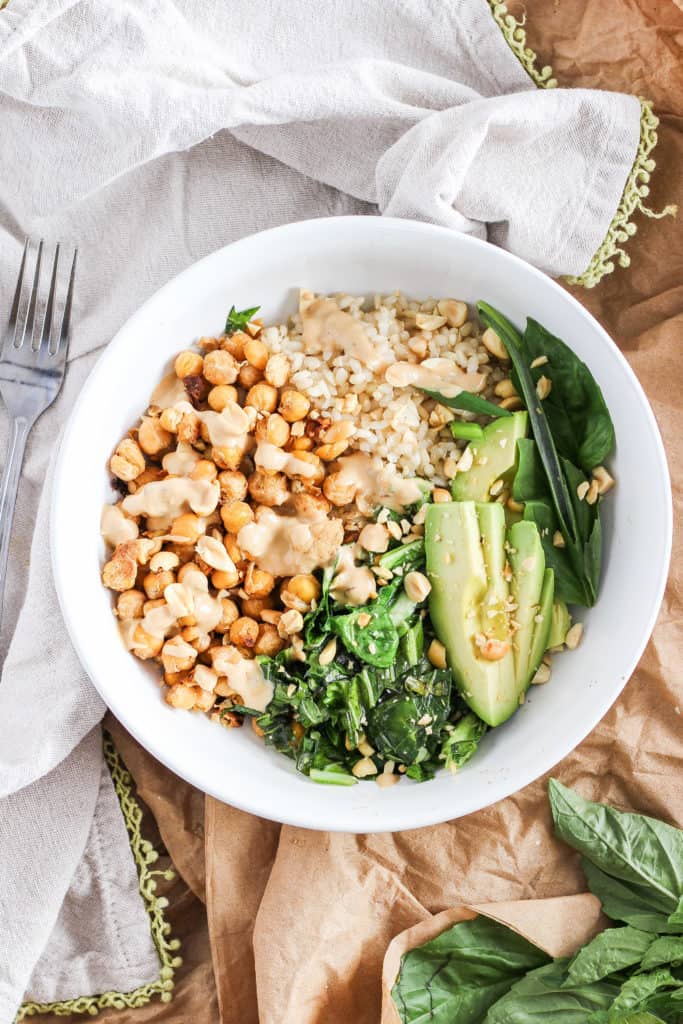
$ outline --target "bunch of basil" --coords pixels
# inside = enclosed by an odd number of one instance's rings
[[[604,914],[620,925],[601,932],[570,959],[552,959],[535,946],[500,923],[481,917],[455,925],[433,940],[404,955],[392,994],[403,1024],[529,1024],[680,1024],[683,1020],[683,832],[657,820],[589,801],[551,779],[548,792],[557,836],[580,852],[590,890],[601,900]]]

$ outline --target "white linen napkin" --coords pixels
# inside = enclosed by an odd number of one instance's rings
[[[3,642],[8,649],[0,687],[0,1022],[11,1022],[23,996],[44,1003],[114,989],[126,992],[156,977],[159,967],[136,884],[135,870],[102,756],[98,723],[105,709],[75,657],[60,617],[49,569],[49,465],[60,428],[101,347],[144,298],[189,263],[229,241],[282,222],[340,213],[382,213],[423,219],[489,238],[552,274],[582,274],[605,237],[633,165],[640,139],[640,103],[632,97],[582,90],[538,89],[506,43],[486,0],[383,0],[252,2],[204,0],[182,5],[166,0],[12,0],[0,16],[0,311],[8,309],[25,234],[79,244],[80,253],[69,367],[62,394],[31,435],[16,512]]]

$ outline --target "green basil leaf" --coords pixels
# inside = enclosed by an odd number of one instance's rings
[[[678,907],[668,916],[668,923],[672,925],[678,925],[683,926],[683,895],[679,898]]]
[[[609,1008],[619,991],[619,987],[613,983],[602,980],[583,985],[565,986],[567,978],[567,960],[557,960],[550,964],[532,971],[513,985],[509,992],[491,1007],[485,1019],[485,1024],[560,1024],[585,1024],[591,1013]]]
[[[553,538],[559,527],[554,510],[547,501],[537,500],[527,500],[525,504],[524,519],[535,523],[538,529],[546,561],[546,567],[553,570],[555,577],[555,596],[566,603],[589,606],[593,603],[592,592],[587,588],[582,575],[577,572],[574,566],[570,553],[575,546],[565,540],[565,548],[559,548],[554,545]]]
[[[517,450],[518,456],[517,467],[512,490],[513,498],[518,501],[523,502],[541,498],[549,500],[547,481],[536,443],[532,438],[520,438],[517,442]]]
[[[542,374],[552,381],[551,393],[544,401],[544,409],[559,453],[589,472],[607,459],[614,449],[615,439],[614,427],[601,390],[587,366],[567,345],[532,318],[528,318],[523,340],[525,353],[531,362],[540,357],[547,356],[547,363],[530,371],[536,381]]]
[[[588,860],[582,856],[581,864],[591,892],[601,900],[603,912],[613,920],[626,922],[636,928],[654,934],[683,932],[683,927],[668,925],[666,913],[657,911],[650,893],[645,887],[620,881],[605,873]]]
[[[447,407],[469,412],[478,415],[483,415],[496,417],[511,416],[511,412],[475,394],[464,391],[453,397],[447,397],[439,392],[426,389],[420,389],[427,395]]]
[[[636,974],[624,982],[618,995],[615,999],[611,1008],[612,1012],[646,1009],[649,998],[664,989],[677,989],[682,984],[665,968],[661,968],[646,974]]]
[[[527,971],[546,963],[548,959],[545,953],[503,925],[484,917],[455,924],[436,938],[404,955],[392,994],[402,1024],[479,1024],[490,1006],[510,989],[511,985]]]
[[[641,962],[641,969],[648,971],[654,968],[669,964],[676,966],[683,964],[683,938],[675,936],[660,936],[652,941]]]
[[[552,778],[549,783],[549,795],[556,835],[582,854],[606,873],[623,881],[644,887],[658,907],[672,913],[676,908],[683,891],[683,832],[655,819],[637,814],[622,812],[608,806],[584,799]]]
[[[234,305],[232,305],[227,317],[224,332],[226,335],[230,335],[245,328],[259,310],[260,306],[254,307],[241,311],[237,311]]]
[[[576,953],[569,965],[566,985],[589,983],[603,978],[639,963],[653,941],[651,934],[629,926],[618,928],[610,928],[600,933]]]
[[[599,1011],[586,1019],[586,1024],[667,1024],[661,1017],[656,1016],[648,1012],[633,1012],[628,1011],[624,1012],[619,1012],[615,1015],[607,1011]]]

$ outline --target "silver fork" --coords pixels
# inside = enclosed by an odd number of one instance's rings
[[[19,482],[27,438],[36,421],[55,400],[62,386],[66,365],[77,253],[75,248],[72,259],[67,291],[63,305],[58,298],[58,271],[60,246],[56,244],[47,300],[41,287],[41,266],[44,244],[42,239],[38,245],[32,283],[27,297],[24,285],[30,248],[28,238],[24,247],[16,288],[0,355],[0,393],[11,419],[10,438],[0,486],[0,623],[2,615],[10,537]]]

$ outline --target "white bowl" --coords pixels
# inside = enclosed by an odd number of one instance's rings
[[[190,267],[149,299],[112,340],[85,384],[62,439],[55,480],[51,527],[54,575],[62,609],[77,655],[108,706],[135,738],[173,771],[212,796],[260,816],[309,828],[365,832],[406,829],[436,823],[473,812],[516,791],[549,770],[587,735],[616,699],[639,660],[654,624],[666,581],[671,539],[671,493],[666,461],[655,418],[634,375],[611,339],[581,305],[549,278],[501,249],[446,229],[407,220],[367,217],[344,217],[301,222],[276,228],[229,245]],[[386,293],[399,289],[412,297],[453,296],[472,302],[483,298],[521,326],[529,314],[567,342],[590,367],[602,388],[615,425],[618,449],[612,466],[619,485],[603,506],[605,544],[602,587],[597,607],[579,614],[586,628],[580,649],[556,659],[551,683],[531,689],[526,702],[508,723],[488,734],[473,760],[454,776],[446,771],[422,785],[405,780],[388,790],[366,782],[346,789],[310,783],[285,756],[266,750],[250,728],[227,731],[200,715],[173,710],[162,701],[156,666],[149,667],[128,654],[119,638],[110,595],[99,582],[104,548],[99,532],[100,506],[112,496],[107,465],[112,448],[138,418],[174,354],[200,336],[219,333],[232,302],[238,309],[260,304],[267,324],[295,311],[299,285],[319,292]]]

